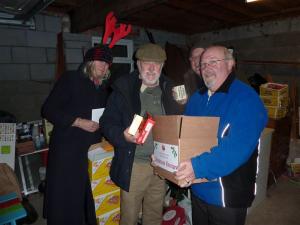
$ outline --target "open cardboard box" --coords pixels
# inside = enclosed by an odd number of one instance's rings
[[[155,162],[158,166],[155,167],[155,172],[169,180],[179,185],[186,182],[181,180],[177,181],[174,174],[177,170],[179,163],[201,154],[204,152],[210,151],[210,149],[218,144],[217,134],[219,123],[219,118],[215,117],[177,116],[154,116],[155,124],[153,129],[154,149]],[[203,182],[208,181],[205,179],[198,179],[193,182]]]

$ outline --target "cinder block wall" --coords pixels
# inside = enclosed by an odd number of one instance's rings
[[[190,37],[189,42],[198,42],[206,46],[213,44],[219,44],[234,47],[235,54],[237,58],[237,73],[241,79],[247,81],[247,78],[251,76],[255,73],[258,73],[264,76],[270,74],[275,82],[286,83],[290,85],[295,84],[298,88],[299,103],[300,103],[300,41],[300,17],[255,24],[212,32],[194,35]],[[247,60],[260,61],[261,63],[241,63]],[[277,63],[263,63],[268,61],[279,62]],[[292,64],[298,62],[299,64]]]
[[[55,74],[56,56],[56,36],[61,30],[61,18],[44,15],[38,15],[34,17],[35,25],[35,29],[14,26],[2,25],[0,27],[0,88],[0,110],[8,111],[16,116],[19,121],[34,120],[40,118],[40,107],[52,86],[53,80]]]
[[[0,99],[0,110],[8,111],[16,116],[18,121],[36,120],[41,118],[40,111],[42,104],[52,89],[54,82],[56,70],[56,55],[57,35],[62,29],[61,17],[55,16],[43,15],[39,14],[34,17],[35,25],[35,29],[5,25],[0,25]],[[91,47],[91,36],[101,36],[101,34],[85,34],[63,33],[63,40],[66,68],[68,70],[77,69],[83,58],[83,54],[87,49]],[[167,41],[171,43],[184,46],[186,42],[186,36],[184,35],[154,30],[150,30],[158,44],[164,46]],[[139,45],[149,41],[145,32],[141,27],[141,32],[133,37],[134,46],[135,50]]]

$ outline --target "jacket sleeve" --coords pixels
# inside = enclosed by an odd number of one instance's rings
[[[126,147],[133,143],[130,143],[126,141],[123,133],[126,128],[130,125],[126,120],[128,112],[126,110],[127,108],[124,101],[124,97],[120,94],[118,92],[114,91],[110,96],[108,100],[107,105],[103,114],[100,120],[101,128],[103,135],[109,140],[112,145],[119,148],[122,147]]]
[[[192,158],[192,163],[196,177],[197,178],[206,178],[210,180],[228,175],[245,163],[253,153],[258,143],[261,133],[267,122],[267,114],[265,109],[259,98],[255,98],[252,96],[247,96],[235,106],[230,108],[228,113],[230,117],[224,127],[219,127],[219,140],[218,146],[211,148],[210,152],[204,153],[196,157]],[[223,136],[224,133],[228,133]]]
[[[76,118],[74,115],[70,115],[65,109],[72,97],[72,89],[74,85],[71,81],[70,77],[75,74],[65,74],[61,76],[61,77],[56,83],[53,89],[50,94],[47,98],[42,107],[42,117],[45,118],[53,124],[54,126],[67,127],[71,126],[73,122],[74,122]]]

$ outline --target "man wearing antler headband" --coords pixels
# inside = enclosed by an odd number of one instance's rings
[[[85,55],[82,64],[77,71],[69,71],[62,75],[58,81],[43,105],[42,112],[43,117],[50,121],[54,126],[50,141],[46,183],[44,215],[47,219],[47,225],[96,225],[96,219],[95,210],[88,173],[88,162],[87,153],[90,145],[97,143],[101,140],[101,134],[99,128],[102,124],[91,120],[92,110],[105,107],[108,94],[107,88],[104,81],[107,79],[109,68],[113,60],[111,49],[118,40],[130,32],[131,27],[123,24],[118,28],[115,28],[116,19],[111,12],[107,18],[114,23],[109,28],[109,33],[105,33],[105,38],[103,38],[103,44],[94,47],[88,50]],[[114,33],[116,34],[107,46],[107,38]]]
[[[113,181],[122,189],[121,194],[121,225],[132,225],[137,224],[138,217],[141,207],[143,211],[143,225],[156,225],[161,224],[162,216],[163,203],[165,192],[165,181],[153,173],[153,169],[150,163],[150,156],[153,152],[153,139],[151,134],[143,145],[136,144],[136,137],[128,133],[129,127],[135,114],[141,114],[148,112],[153,115],[178,114],[179,110],[178,105],[172,96],[172,90],[173,86],[167,78],[161,74],[162,68],[166,59],[166,53],[160,46],[153,44],[145,44],[140,47],[136,53],[138,71],[122,76],[112,85],[113,91],[109,98],[107,106],[101,119],[102,129],[104,134],[114,146],[115,153],[110,170],[110,174]]]

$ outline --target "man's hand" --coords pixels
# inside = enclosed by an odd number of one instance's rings
[[[78,117],[77,119],[76,117],[76,119],[72,125],[73,126],[77,127],[84,130],[88,132],[94,132],[99,129],[99,124],[96,122],[91,120],[83,119]]]
[[[183,180],[187,182],[183,184],[182,183],[181,187],[186,187],[190,186],[193,182],[195,178],[195,176],[191,161],[192,160],[188,160],[180,163],[176,173],[175,174],[175,179],[179,180]]]
[[[125,129],[123,133],[124,135],[124,137],[127,142],[136,143],[136,141],[137,133],[136,135],[132,135],[128,133],[129,129],[129,127]]]

